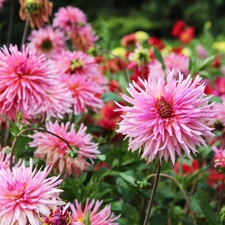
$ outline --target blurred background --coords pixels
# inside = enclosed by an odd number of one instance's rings
[[[97,34],[106,32],[113,40],[119,40],[123,35],[138,31],[140,30],[145,31],[150,35],[169,39],[172,38],[170,34],[171,28],[175,21],[179,19],[186,21],[187,25],[195,27],[195,35],[199,36],[203,31],[204,24],[208,21],[212,23],[211,31],[214,36],[225,33],[225,1],[221,0],[185,0],[187,1],[173,0],[166,1],[160,0],[90,0],[57,0],[53,1],[54,6],[53,11],[56,12],[60,6],[72,5],[79,8],[84,11]],[[0,10],[0,44],[1,46],[6,43],[7,35],[7,29],[9,21],[10,9],[11,1],[14,1],[14,15],[13,32],[14,34],[11,42],[14,44],[19,44],[21,40],[24,26],[24,21],[21,21],[19,17],[19,10],[20,6],[18,0],[6,0],[3,6]]]

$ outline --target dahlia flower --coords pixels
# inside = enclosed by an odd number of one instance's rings
[[[83,11],[75,7],[69,6],[65,7],[63,7],[59,8],[58,12],[55,13],[55,17],[53,20],[53,26],[56,27],[57,27],[66,32],[70,32],[76,28],[77,26],[81,26],[87,22],[86,16]]]
[[[123,118],[119,125],[118,132],[127,136],[124,138],[129,138],[129,150],[135,151],[139,150],[141,156],[149,162],[153,161],[158,154],[160,159],[164,158],[167,162],[169,157],[174,165],[176,154],[180,157],[182,156],[181,150],[183,149],[188,158],[192,159],[191,153],[197,153],[196,146],[206,145],[204,137],[210,138],[214,136],[211,131],[213,129],[208,126],[210,120],[213,120],[215,111],[211,109],[212,104],[208,104],[210,97],[206,97],[204,93],[204,84],[200,83],[201,79],[198,75],[193,81],[190,75],[186,78],[180,73],[178,79],[174,79],[174,71],[168,71],[166,78],[167,81],[163,78],[156,79],[152,73],[147,80],[138,79],[143,86],[143,90],[134,81],[127,89],[131,97],[122,94],[122,98],[132,105],[130,106],[125,106],[118,104],[119,108],[118,110],[124,112]]]
[[[40,216],[45,216],[49,215],[51,209],[55,206],[64,204],[64,202],[60,200],[59,193],[63,191],[56,187],[61,183],[62,180],[58,180],[58,177],[51,177],[47,178],[51,170],[51,166],[46,166],[43,171],[36,168],[36,166],[33,170],[33,164],[31,159],[30,162],[30,166],[26,168],[24,162],[21,167],[16,167],[12,168],[12,172],[9,168],[0,170],[0,205],[1,209],[0,216],[0,224],[9,225],[25,225],[29,224],[36,225],[40,225]]]
[[[114,222],[121,216],[114,217],[114,214],[111,212],[110,205],[105,206],[102,210],[100,210],[101,204],[102,206],[102,201],[96,200],[98,201],[92,200],[90,202],[88,198],[86,201],[86,203],[83,211],[82,209],[82,205],[76,199],[75,201],[75,205],[71,204],[70,206],[72,213],[72,221],[75,222],[82,222],[80,223],[84,224],[85,220],[89,220],[89,224],[96,225],[117,225],[118,223]]]
[[[100,97],[104,90],[99,84],[88,79],[84,76],[80,75],[74,76],[76,75],[70,76],[64,75],[62,78],[62,82],[66,84],[68,87],[71,93],[72,93],[73,101],[74,114],[77,115],[83,112],[87,112],[89,108],[93,110],[99,109],[103,106],[103,102]]]
[[[51,57],[59,53],[66,48],[65,39],[64,35],[61,31],[57,30],[55,30],[50,26],[48,26],[44,28],[40,28],[37,30],[33,30],[28,38],[29,41],[28,46],[30,49],[36,49],[38,55],[43,54],[44,54],[46,58],[53,58]]]
[[[66,157],[70,150],[67,144],[62,140],[50,134],[41,132],[37,132],[33,135],[29,136],[34,140],[30,144],[31,147],[38,147],[34,154],[37,157],[43,160],[46,158],[46,163],[52,165],[56,172],[63,173],[65,169],[66,175],[74,174],[77,178],[83,171],[88,169],[91,165],[86,159],[93,163],[93,159],[95,159],[97,154],[99,154],[98,148],[98,144],[91,142],[92,137],[90,134],[86,134],[86,130],[87,128],[83,125],[81,125],[77,132],[72,124],[69,131],[70,122],[64,123],[59,124],[58,122],[52,123],[49,121],[46,125],[46,129],[51,132],[61,137],[68,142],[70,146],[75,147],[78,151],[78,156],[74,159]]]
[[[225,168],[225,150],[220,148],[219,150],[216,146],[213,146],[212,149],[214,153],[214,167]]]
[[[43,55],[37,57],[35,50],[29,50],[28,47],[23,47],[22,52],[18,51],[17,46],[10,46],[8,51],[7,47],[0,48],[0,113],[4,114],[15,121],[17,117],[16,112],[22,112],[24,118],[28,118],[36,114],[37,109],[41,106],[46,99],[47,94],[51,86],[51,81],[53,74],[50,68],[50,62],[45,59]]]
[[[52,14],[53,3],[48,1],[49,0],[28,0],[30,1],[24,0],[19,0],[21,6],[20,9],[19,13],[20,17],[22,20],[26,20],[28,16],[29,13],[30,15],[29,21],[31,27],[33,30],[36,25],[38,28],[44,26],[44,24],[49,22],[49,18]]]
[[[5,0],[0,0],[0,8],[4,7],[3,6],[3,2],[4,4]]]
[[[189,73],[188,66],[189,68],[189,58],[183,55],[174,53],[172,53],[168,55],[164,58],[164,61],[165,65],[168,70],[174,70],[175,77],[176,76],[180,76],[178,75],[180,72],[185,76],[187,76]]]
[[[68,51],[64,51],[60,54],[56,55],[53,62],[54,63],[55,73],[59,74],[59,76],[63,74],[76,75],[83,75],[100,84],[106,84],[106,80],[105,78],[100,72],[99,66],[96,62],[94,58],[85,53],[81,51],[75,51],[71,52],[67,50]]]
[[[96,36],[94,31],[93,30],[91,25],[90,24],[86,24],[85,26],[78,27],[72,32],[68,33],[69,38],[72,40],[73,47],[77,50],[84,51],[82,52],[87,52],[89,48],[94,46],[95,42],[98,40],[98,36]]]

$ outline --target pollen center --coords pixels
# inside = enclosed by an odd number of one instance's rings
[[[82,70],[83,66],[83,62],[80,60],[72,60],[71,63],[70,67],[71,73],[78,72],[80,70]]]
[[[157,104],[157,108],[159,113],[162,118],[170,118],[172,114],[172,108],[171,104],[167,102],[165,98],[161,96],[162,97],[158,100]]]
[[[41,49],[45,52],[49,52],[53,49],[53,45],[51,40],[50,39],[46,39],[42,41],[41,45]]]

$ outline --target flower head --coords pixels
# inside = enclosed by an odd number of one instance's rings
[[[213,137],[212,130],[208,125],[208,121],[213,119],[215,111],[211,110],[211,105],[208,104],[210,98],[205,96],[204,91],[204,84],[200,83],[201,77],[196,77],[193,81],[190,76],[184,79],[183,75],[179,74],[178,80],[174,79],[174,71],[167,73],[166,81],[162,78],[156,79],[152,73],[147,80],[139,80],[144,88],[140,88],[134,81],[127,89],[131,97],[122,94],[122,97],[132,106],[123,106],[119,104],[120,110],[126,114],[122,115],[123,120],[119,124],[118,132],[126,135],[129,139],[129,149],[133,151],[139,150],[142,154],[142,158],[146,158],[147,162],[151,162],[158,154],[161,160],[163,158],[167,161],[169,157],[175,164],[176,153],[180,158],[182,155],[181,150],[183,149],[188,158],[192,159],[191,153],[197,153],[196,146],[200,146],[205,144],[205,137]]]
[[[179,20],[177,20],[174,24],[171,31],[171,35],[175,37],[178,37],[180,34],[184,29],[186,25],[185,21]]]
[[[74,30],[77,26],[81,26],[87,22],[86,16],[83,11],[75,7],[69,6],[65,7],[63,7],[59,8],[58,12],[56,12],[55,17],[53,20],[53,26],[58,28],[65,32],[70,32]]]
[[[23,47],[21,53],[16,46],[10,46],[9,50],[5,47],[1,48],[0,53],[0,112],[6,115],[11,119],[16,120],[17,116],[16,115],[17,112],[22,112],[24,118],[29,118],[34,115],[36,115],[37,110],[46,100],[48,96],[47,95],[52,86],[53,74],[50,68],[50,61],[47,61],[43,55],[39,56],[36,56],[36,50],[31,50],[27,47]]]
[[[33,140],[30,144],[31,147],[37,147],[37,150],[35,152],[35,156],[43,160],[46,158],[46,163],[51,164],[56,171],[60,173],[66,172],[66,175],[74,174],[76,176],[80,175],[83,171],[88,169],[90,165],[86,159],[90,160],[92,163],[94,158],[95,159],[97,154],[99,153],[98,148],[98,144],[96,144],[91,141],[92,137],[90,134],[86,134],[86,130],[87,128],[82,124],[77,132],[72,124],[69,131],[70,122],[68,122],[65,124],[61,123],[60,125],[57,121],[54,123],[48,122],[46,125],[47,130],[63,138],[65,141],[62,140],[49,133],[37,132],[34,135],[30,136]],[[66,157],[71,150],[67,144],[68,142],[72,148],[77,149],[78,155],[75,159],[69,158],[71,157]]]
[[[115,225],[119,224],[114,222],[121,216],[114,217],[114,214],[111,212],[110,205],[105,206],[104,208],[100,210],[101,204],[102,206],[102,201],[98,201],[92,200],[90,202],[88,198],[86,201],[86,203],[83,211],[82,209],[82,205],[76,199],[75,201],[75,205],[71,204],[70,206],[72,213],[72,221],[75,222],[80,222],[84,225],[87,219],[89,223],[89,224],[98,225]]]
[[[51,170],[50,166],[45,167],[43,171],[36,168],[33,169],[33,164],[31,159],[30,162],[30,166],[26,168],[24,162],[21,167],[16,167],[12,168],[12,172],[9,168],[0,170],[0,177],[1,181],[0,186],[0,205],[1,209],[0,216],[0,224],[9,225],[17,225],[24,224],[40,225],[40,216],[45,216],[49,215],[51,209],[56,205],[61,205],[65,203],[59,199],[59,194],[62,190],[58,189],[57,187],[61,182],[63,180],[58,180],[58,177],[51,177],[47,178]]]
[[[28,38],[28,39],[30,42],[28,45],[30,49],[35,49],[37,50],[37,54],[44,54],[46,58],[53,58],[51,57],[59,53],[66,48],[65,39],[64,35],[61,31],[57,30],[55,30],[50,26],[48,26],[44,28],[40,28],[37,30],[33,30]]]
[[[219,150],[215,145],[212,149],[214,153],[214,167],[225,168],[225,150],[220,148]]]
[[[19,14],[21,19],[24,20],[26,20],[28,16],[29,18],[31,28],[34,29],[35,26],[39,27],[37,28],[44,26],[44,24],[49,22],[49,18],[52,14],[52,12],[53,4],[47,0],[19,0],[21,6],[20,9]]]

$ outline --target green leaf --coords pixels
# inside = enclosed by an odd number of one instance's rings
[[[222,103],[222,99],[221,98],[216,96],[212,96],[210,99],[211,102],[220,103]]]
[[[189,196],[190,203],[193,210],[195,212],[198,214],[201,214],[202,212],[202,210],[199,204],[199,202],[195,197],[191,196]]]
[[[120,102],[124,100],[121,98],[116,94],[112,92],[106,92],[106,93],[102,95],[102,99],[104,102],[111,101],[115,101]]]
[[[159,50],[157,49],[159,48],[154,48],[154,55],[157,60],[161,63],[163,70],[167,69],[166,68],[166,66],[165,66],[163,58]]]
[[[11,134],[15,137],[20,131],[20,130],[16,123],[12,122],[10,122],[10,130]]]
[[[218,225],[217,220],[216,214],[213,211],[210,205],[208,200],[207,200],[203,191],[199,189],[198,188],[197,194],[200,201],[200,206],[204,215],[206,219],[206,221],[208,225]]]
[[[30,142],[30,138],[28,136],[24,135],[20,135],[18,138],[17,142],[16,143],[15,150],[14,154],[17,161],[19,159],[26,145]]]
[[[215,57],[215,55],[210,55],[212,56],[207,57],[200,65],[198,68],[198,70],[204,70],[207,66],[211,64]]]
[[[134,186],[137,186],[135,182],[135,181],[134,177],[124,172],[120,172],[119,175],[119,176],[129,183]]]

